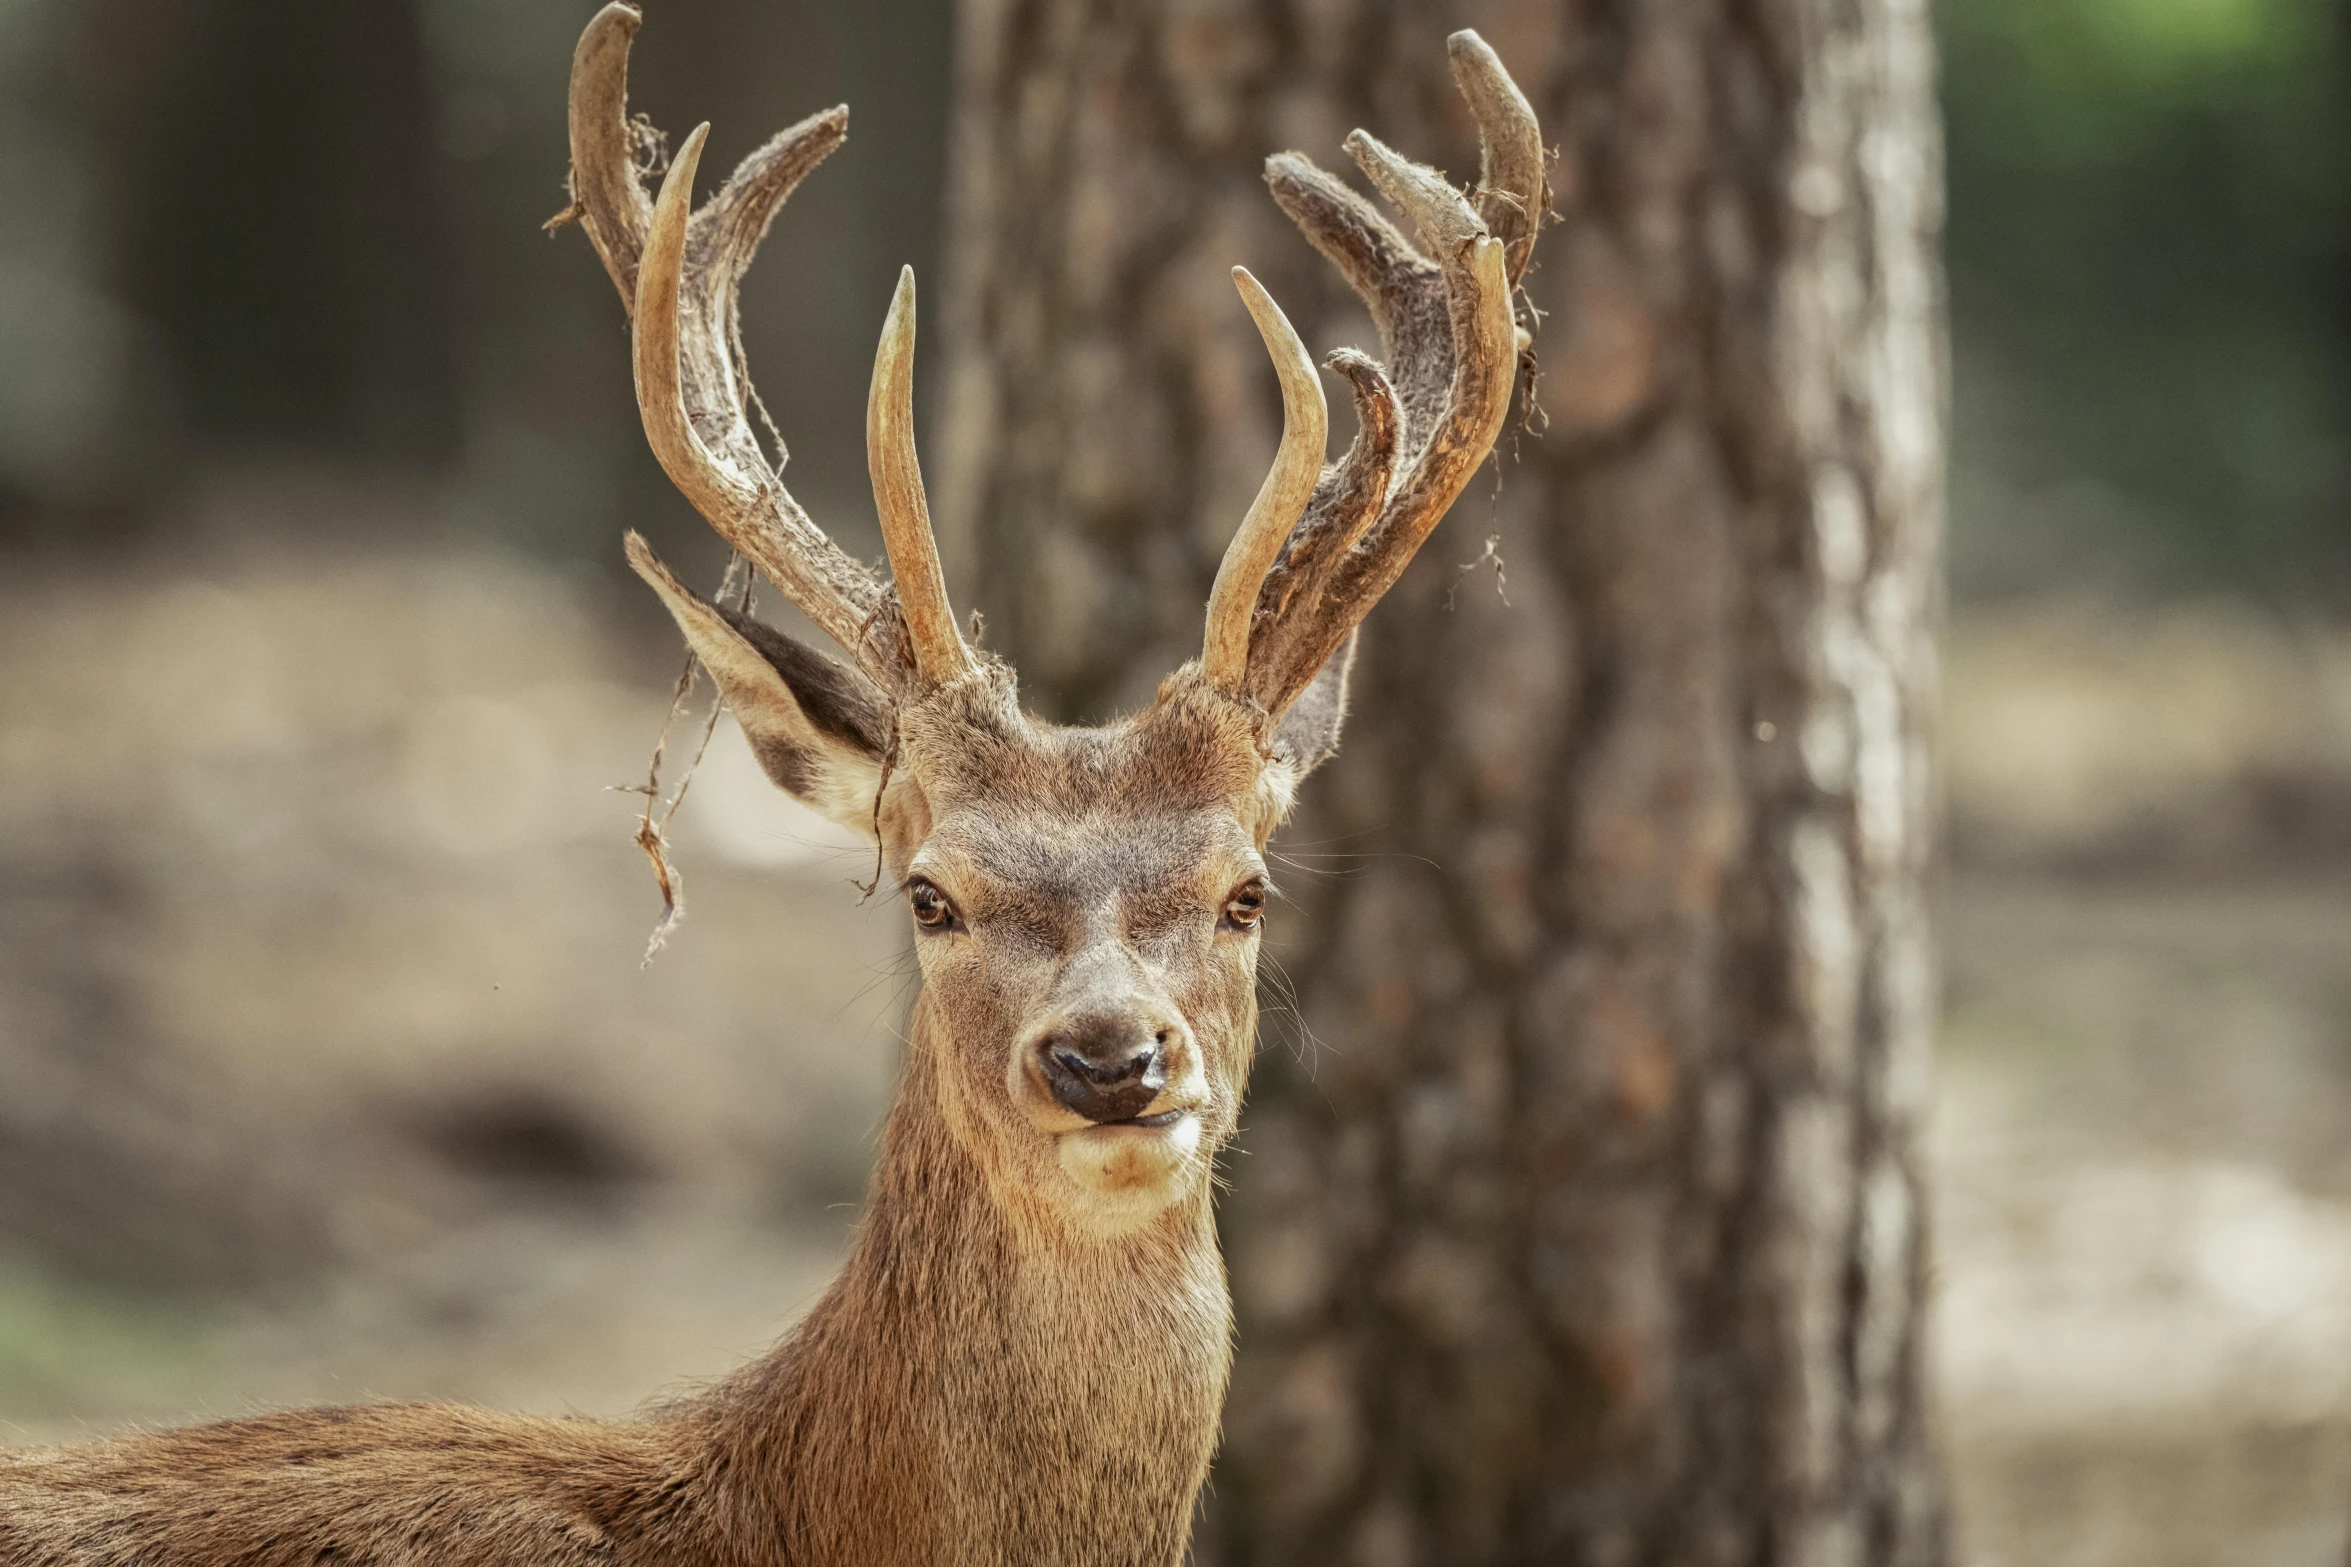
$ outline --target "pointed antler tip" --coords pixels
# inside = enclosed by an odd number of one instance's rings
[[[642,534],[631,528],[624,535],[624,553],[631,568],[642,578],[658,588],[671,574],[655,554]]]
[[[592,19],[586,32],[591,36],[616,27],[626,35],[633,35],[643,22],[642,12],[638,7],[623,0],[611,0]]]
[[[652,248],[654,234],[668,225],[674,225],[682,237],[692,202],[692,186],[710,126],[707,121],[699,125],[687,136],[672,160],[656,195],[654,219],[648,234],[648,251]],[[640,293],[644,287],[640,276]]]
[[[1261,335],[1283,387],[1286,410],[1295,401],[1301,401],[1301,413],[1308,404],[1320,406],[1320,390],[1313,373],[1313,361],[1279,303],[1245,267],[1235,265],[1232,275],[1245,307]]]
[[[896,354],[910,353],[915,332],[917,299],[915,275],[911,266],[902,266],[885,318],[880,349],[876,367],[877,375],[881,372],[884,360]]]
[[[1343,149],[1383,193],[1393,197],[1387,185],[1400,179],[1409,179],[1416,171],[1415,165],[1379,138],[1359,128],[1350,132],[1343,144]]]

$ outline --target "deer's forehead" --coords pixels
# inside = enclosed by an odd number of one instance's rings
[[[1109,809],[1067,813],[975,803],[941,818],[915,861],[916,871],[950,874],[974,891],[1021,899],[1085,902],[1184,887],[1255,865],[1254,843],[1230,811],[1208,808],[1177,812]]]
[[[1118,723],[1097,727],[1054,726],[989,703],[987,697],[1008,698],[1009,692],[952,694],[940,708],[905,717],[906,757],[938,809],[985,811],[1001,815],[1176,817],[1233,805],[1251,795],[1263,766],[1255,734],[1236,706],[1187,691]]]
[[[931,809],[931,828],[909,869],[956,883],[965,895],[1039,911],[1052,904],[1096,904],[1114,895],[1130,904],[1161,890],[1173,896],[1195,892],[1197,883],[1261,868],[1241,809],[1251,800],[1261,764],[1253,738],[1225,703],[1164,701],[1129,720],[1098,728],[1060,727],[1025,719],[1007,724],[984,712],[971,721],[921,727],[914,761]]]

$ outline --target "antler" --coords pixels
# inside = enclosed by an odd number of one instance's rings
[[[1254,607],[1261,584],[1320,480],[1327,437],[1327,408],[1310,356],[1283,312],[1246,268],[1235,266],[1232,275],[1276,368],[1284,407],[1284,431],[1272,466],[1220,565],[1209,599],[1202,665],[1205,677],[1220,688],[1237,694],[1244,693]]]
[[[752,387],[743,368],[736,289],[775,213],[803,177],[846,139],[847,108],[825,110],[780,133],[746,158],[716,195],[689,216],[692,184],[709,126],[698,127],[679,150],[653,202],[646,201],[636,154],[639,136],[625,112],[627,57],[641,14],[616,0],[592,19],[575,50],[569,112],[574,208],[630,311],[636,391],[648,441],[666,473],[715,529],[894,696],[946,681],[970,666],[971,656],[955,628],[923,499],[910,418],[913,299],[911,272],[903,277],[877,355],[869,426],[869,455],[895,591],[841,551],[789,494],[762,455],[746,415]]]
[[[1416,248],[1365,201],[1298,153],[1269,158],[1265,175],[1276,201],[1324,256],[1335,264],[1371,311],[1397,384],[1361,353],[1341,349],[1326,364],[1351,381],[1361,429],[1350,451],[1321,477],[1256,594],[1244,681],[1218,681],[1279,718],[1402,572],[1489,452],[1506,417],[1523,339],[1514,319],[1513,292],[1529,261],[1548,197],[1540,132],[1530,106],[1481,37],[1466,29],[1447,40],[1455,80],[1481,129],[1482,169],[1475,208],[1436,171],[1406,160],[1360,129],[1344,146],[1385,197],[1411,220],[1421,242]],[[1262,495],[1218,574],[1220,595],[1265,502]],[[1279,362],[1266,316],[1250,303]],[[1203,663],[1212,680],[1219,673],[1213,657]]]
[[[870,479],[918,670],[927,684],[943,684],[970,667],[971,656],[963,641],[947,594],[914,443],[912,404],[912,372],[915,337],[915,284],[912,266],[903,266],[877,352],[869,393],[867,440]]]

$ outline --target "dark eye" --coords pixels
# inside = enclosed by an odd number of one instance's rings
[[[1268,890],[1264,882],[1254,878],[1234,891],[1223,906],[1223,921],[1232,927],[1244,931],[1253,931],[1260,925],[1264,912]]]
[[[949,929],[957,922],[953,905],[939,889],[928,881],[917,880],[910,883],[907,889],[910,906],[918,926],[926,930],[939,931]]]

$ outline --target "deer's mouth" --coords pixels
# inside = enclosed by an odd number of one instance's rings
[[[1153,1114],[1141,1115],[1096,1123],[1097,1127],[1108,1128],[1114,1127],[1159,1130],[1174,1126],[1187,1112],[1180,1108],[1173,1108]]]
[[[1180,1134],[1187,1124],[1195,1120],[1194,1111],[1181,1106],[1152,1113],[1092,1122],[1070,1128],[1057,1135],[1085,1140],[1090,1138],[1107,1143],[1129,1140],[1131,1134],[1152,1134],[1161,1139]]]

